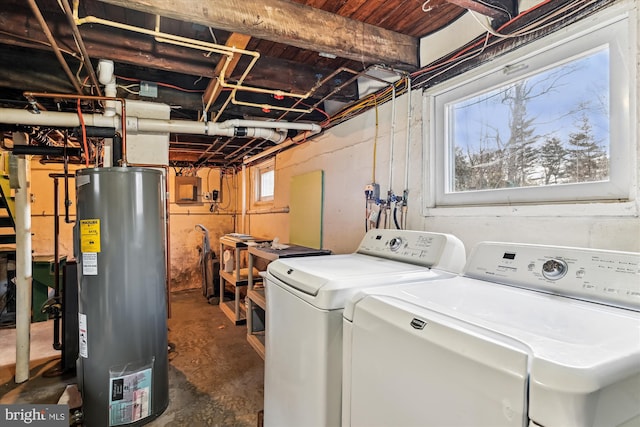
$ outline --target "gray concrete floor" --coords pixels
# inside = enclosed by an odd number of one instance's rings
[[[169,321],[169,342],[175,345],[175,350],[169,354],[169,406],[161,416],[147,425],[152,427],[207,426],[234,427],[257,426],[258,413],[263,407],[263,392],[264,362],[246,341],[246,327],[234,325],[220,310],[218,306],[209,305],[199,289],[172,294],[171,302],[172,317]],[[30,381],[20,384],[14,384],[15,362],[0,367],[0,404],[15,403],[57,403],[66,386],[77,382],[74,373],[49,378],[46,371],[59,365],[59,356],[48,353],[40,354],[32,352]],[[15,340],[13,349],[6,347],[8,330],[0,330],[1,353],[15,351]],[[50,343],[53,337],[45,335],[38,335],[38,340],[44,339]]]

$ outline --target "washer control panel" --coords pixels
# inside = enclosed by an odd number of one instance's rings
[[[462,272],[466,259],[466,254],[463,243],[454,236],[447,234],[408,230],[375,229],[369,230],[361,242],[357,252],[363,254],[429,267],[435,267],[456,273]]]
[[[403,243],[403,239],[400,237],[393,237],[389,242],[389,248],[394,252],[398,252],[401,248]]]
[[[474,248],[465,267],[465,276],[471,277],[498,283],[537,290],[561,295],[640,311],[640,253],[564,247],[490,242],[482,242]]]
[[[560,259],[551,259],[543,263],[542,268],[542,273],[544,277],[550,280],[557,280],[561,278],[566,274],[567,270],[567,264],[564,260]]]

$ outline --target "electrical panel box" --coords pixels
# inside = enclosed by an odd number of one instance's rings
[[[201,178],[196,176],[176,176],[174,181],[175,187],[174,192],[175,196],[174,201],[178,204],[200,204],[202,203],[199,196],[201,193]]]

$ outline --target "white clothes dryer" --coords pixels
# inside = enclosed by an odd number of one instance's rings
[[[470,256],[463,276],[445,280],[363,290],[344,310],[343,426],[528,426],[563,427],[640,425],[640,254],[635,253],[559,247],[485,242],[476,246]]]
[[[454,277],[463,270],[466,256],[462,242],[452,235],[416,231],[381,229],[374,229],[366,234],[357,251],[353,254],[281,259],[269,264],[266,279],[266,301],[267,307],[265,357],[264,422],[265,427],[286,427],[339,426],[341,421],[342,314],[345,303],[361,288],[393,283],[404,283]]]

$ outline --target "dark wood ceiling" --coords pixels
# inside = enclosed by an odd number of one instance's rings
[[[189,43],[166,43],[160,37],[93,21],[76,25],[80,40],[76,40],[71,10],[75,5],[69,0],[4,0],[0,16],[0,108],[25,108],[25,91],[77,94],[78,83],[86,95],[98,93],[88,70],[88,63],[95,70],[99,59],[114,60],[119,97],[165,103],[172,106],[170,118],[178,120],[198,120],[204,115],[209,120],[222,121],[235,118],[274,119],[320,123],[327,118],[323,110],[327,101],[346,103],[357,101],[360,95],[355,79],[375,65],[408,73],[417,69],[419,38],[443,28],[466,11],[448,0],[203,0],[196,2],[184,0],[79,0],[76,18],[94,17],[140,29],[182,37],[191,41],[228,45],[259,54],[259,58],[244,76],[254,55],[233,55],[237,63],[228,63],[225,81],[268,90],[264,92],[238,90],[233,103],[228,101],[231,91],[216,88],[216,80],[227,58],[224,54],[195,48]],[[264,141],[243,139],[171,134],[170,158],[172,162],[225,165],[268,147]],[[75,111],[75,102],[52,99],[38,99],[41,106],[50,110]],[[147,97],[140,93],[141,81],[157,84],[157,97]],[[74,77],[74,82],[65,72],[51,45],[53,39]],[[304,109],[315,106],[311,113],[286,112],[293,106]],[[43,30],[38,14],[42,16],[50,35]],[[308,94],[304,99],[286,94]],[[274,91],[286,93],[281,100]],[[85,109],[101,107],[86,103]],[[82,55],[83,46],[88,58]]]

